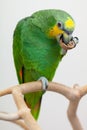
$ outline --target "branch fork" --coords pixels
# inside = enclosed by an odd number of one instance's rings
[[[26,93],[34,92],[43,90],[42,89],[42,82],[40,81],[33,81],[35,82],[31,82],[18,85],[0,91],[0,96],[4,96],[8,94],[12,94],[13,97],[17,107],[18,108],[18,112],[14,113],[10,113],[0,112],[0,120],[3,120],[12,122],[17,124],[23,128],[25,130],[41,130],[40,126],[38,124],[31,114],[30,110],[27,106],[24,100],[23,95]],[[86,94],[87,94],[87,86],[85,86],[79,87],[78,85],[74,85],[73,88],[71,88],[62,84],[57,83],[53,82],[49,82],[48,85],[47,91],[51,91],[56,92],[61,94],[66,97],[69,101],[69,105],[67,111],[67,115],[73,129],[74,130],[83,130],[83,128],[76,113],[77,113],[77,110],[80,99]]]

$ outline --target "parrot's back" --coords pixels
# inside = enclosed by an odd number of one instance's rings
[[[40,27],[35,25],[34,23],[35,15],[33,18],[32,16],[21,20],[17,25],[15,31],[14,30],[13,48],[13,52],[15,65],[19,83],[23,83],[27,82],[34,81],[38,80],[41,76],[45,76],[49,81],[51,81],[55,73],[57,67],[62,57],[61,52],[61,48],[56,40],[57,39],[52,39],[47,37]],[[34,92],[36,93],[25,94],[24,97],[27,104],[31,109],[31,112],[33,116],[37,119],[39,112],[41,100],[43,93],[44,92]]]

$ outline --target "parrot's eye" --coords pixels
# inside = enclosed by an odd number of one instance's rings
[[[61,22],[57,22],[59,23],[57,24],[60,29],[63,29],[63,26]]]

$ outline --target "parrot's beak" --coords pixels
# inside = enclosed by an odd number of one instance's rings
[[[65,33],[63,33],[60,38],[61,38],[63,42],[67,45],[72,39],[73,38],[72,35]]]
[[[76,48],[76,46],[78,42],[79,41],[77,37],[72,37],[72,35],[64,32],[60,37],[60,46],[66,50],[71,49],[73,49],[75,46]]]

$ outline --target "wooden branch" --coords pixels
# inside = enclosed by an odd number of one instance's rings
[[[26,130],[41,130],[41,129],[37,123],[36,121],[31,114],[30,110],[27,106],[24,100],[23,96],[26,92],[27,93],[39,91],[43,90],[42,89],[42,85],[41,81],[34,81],[36,82],[31,82],[14,86],[4,90],[0,91],[0,96],[3,96],[8,94],[12,94],[15,102],[17,106],[18,110],[18,112],[10,114],[1,112],[0,115],[0,120],[3,120],[10,121],[19,125]],[[73,88],[71,88],[62,84],[51,82],[50,83],[49,81],[47,90],[50,91],[56,92],[62,94],[64,96],[70,101],[69,106],[67,112],[68,118],[72,126],[73,130],[83,130],[82,126],[80,122],[76,113],[77,111],[78,105],[80,100],[87,92],[87,86],[79,87],[77,86],[79,85],[74,85]]]

